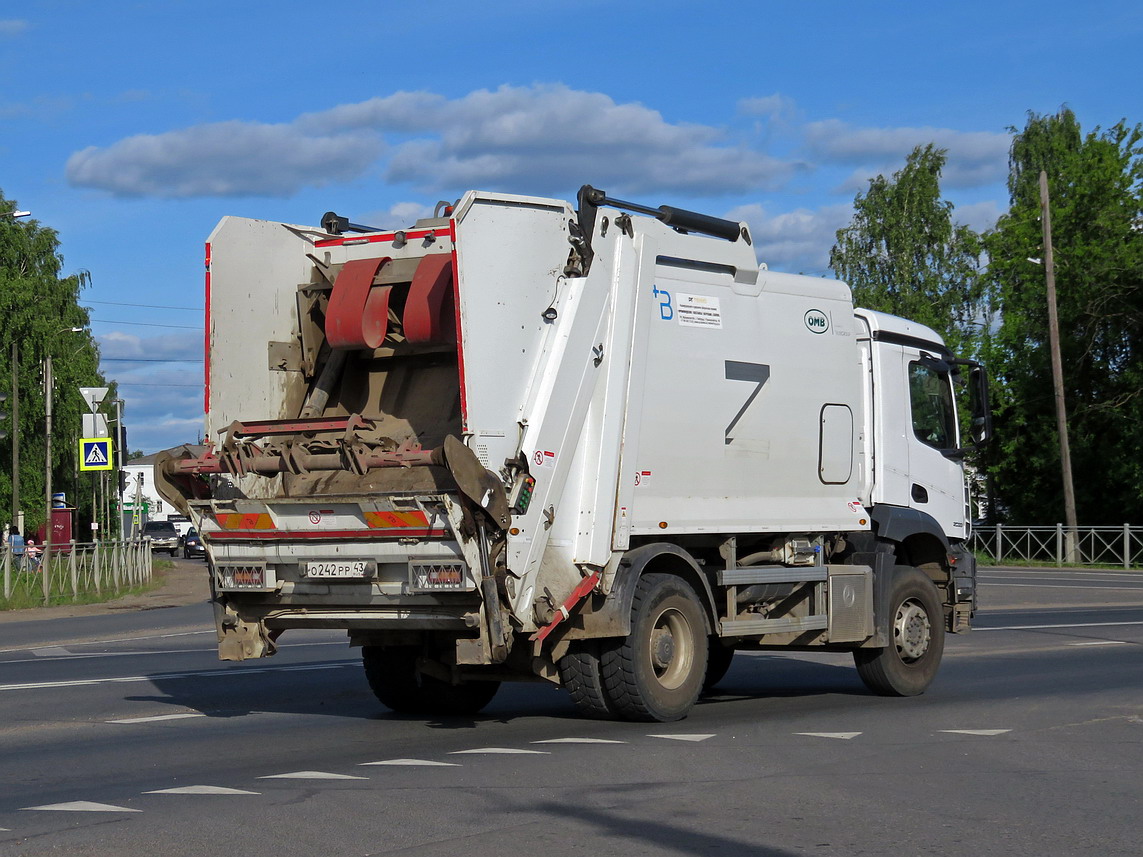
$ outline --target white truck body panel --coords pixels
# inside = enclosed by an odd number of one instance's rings
[[[555,656],[542,652],[543,640],[562,620],[568,641],[626,634],[634,585],[623,569],[663,556],[704,602],[703,633],[765,645],[888,645],[894,613],[884,603],[898,567],[919,566],[950,593],[943,602],[951,630],[968,625],[971,569],[954,581],[950,545],[966,536],[964,485],[947,349],[932,329],[853,306],[849,287],[838,281],[772,272],[758,262],[745,225],[721,221],[698,235],[714,219],[673,209],[659,219],[584,209],[584,187],[578,211],[559,199],[470,192],[445,214],[401,231],[338,235],[317,228],[227,217],[208,240],[207,431],[219,450],[166,466],[204,538],[214,569],[221,651],[236,659],[273,653],[273,632],[292,627],[344,627],[364,646],[424,644],[439,676],[505,663],[514,639],[528,638],[527,668],[553,679]]]

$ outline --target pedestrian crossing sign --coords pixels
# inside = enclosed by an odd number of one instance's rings
[[[113,469],[112,461],[111,438],[82,438],[80,442],[79,457],[81,471],[105,471]]]

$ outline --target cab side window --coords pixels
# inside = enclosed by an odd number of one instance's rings
[[[951,387],[946,376],[924,362],[914,361],[909,364],[909,382],[912,422],[915,436],[923,443],[937,449],[952,449],[957,446],[955,412]]]

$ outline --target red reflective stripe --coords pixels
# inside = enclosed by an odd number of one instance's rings
[[[284,541],[345,540],[377,541],[396,538],[444,538],[448,533],[442,529],[416,528],[391,528],[383,530],[315,530],[309,531],[263,530],[238,531],[232,530],[205,531],[204,535],[208,541],[217,541],[280,540]]]
[[[468,414],[463,335],[461,316],[461,305],[459,281],[459,266],[457,252],[454,248],[452,255],[453,278],[452,276],[453,304],[455,316],[455,336],[457,348],[458,376],[462,425],[462,431],[468,432]],[[453,230],[455,235],[455,221],[453,221]]]
[[[423,513],[418,511],[408,512],[380,511],[364,512],[365,523],[371,528],[406,528],[412,526],[418,526],[425,527],[428,523],[428,517]]]
[[[365,235],[361,234],[317,241],[314,246],[319,248],[341,246],[350,246],[377,243],[392,242],[396,236],[396,232],[388,232]],[[422,239],[431,234],[441,237],[453,238],[454,234],[451,223],[449,227],[408,231],[404,232],[406,241]]]
[[[216,518],[220,527],[226,530],[268,530],[273,529],[274,524],[269,514],[265,513],[217,513]]]
[[[212,250],[210,242],[205,242],[205,310],[204,353],[204,413],[209,414],[210,408],[210,384],[211,354],[210,342],[211,330],[211,256]]]

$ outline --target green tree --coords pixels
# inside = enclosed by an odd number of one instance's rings
[[[954,352],[967,356],[976,352],[986,327],[980,274],[982,247],[981,237],[970,228],[953,222],[953,205],[941,198],[939,183],[947,152],[930,144],[913,149],[903,169],[887,180],[882,174],[870,180],[868,190],[855,196],[853,222],[837,232],[837,242],[830,252],[830,268],[851,286],[857,305],[899,315],[926,325],[940,333]]]
[[[988,361],[996,379],[997,443],[990,454],[990,470],[1000,507],[1010,521],[1029,524],[1063,521],[1063,493],[1048,343],[1045,270],[1038,180],[1041,169],[1048,175],[1065,390],[1078,514],[1081,524],[1143,523],[1143,304],[1143,131],[1122,121],[1103,132],[1099,127],[1085,135],[1072,110],[1064,109],[1053,115],[1029,114],[1024,129],[1013,129],[1008,186],[1011,207],[986,240],[990,258],[987,279],[1001,317]]]
[[[45,404],[43,362],[48,353],[52,356],[54,374],[52,469],[54,491],[65,491],[80,510],[76,522],[76,538],[84,539],[86,526],[92,519],[92,496],[90,480],[80,481],[77,475],[77,456],[82,414],[86,408],[77,387],[106,385],[98,370],[99,350],[87,329],[89,312],[78,304],[79,294],[89,281],[86,272],[64,275],[57,233],[34,220],[14,219],[15,205],[0,192],[0,311],[6,323],[0,326],[0,389],[12,395],[13,357],[15,345],[19,426],[12,425],[13,402],[6,403],[8,440],[0,442],[0,520],[12,519],[12,437],[18,433],[20,468],[20,505],[25,514],[25,528],[30,534],[45,522]]]

